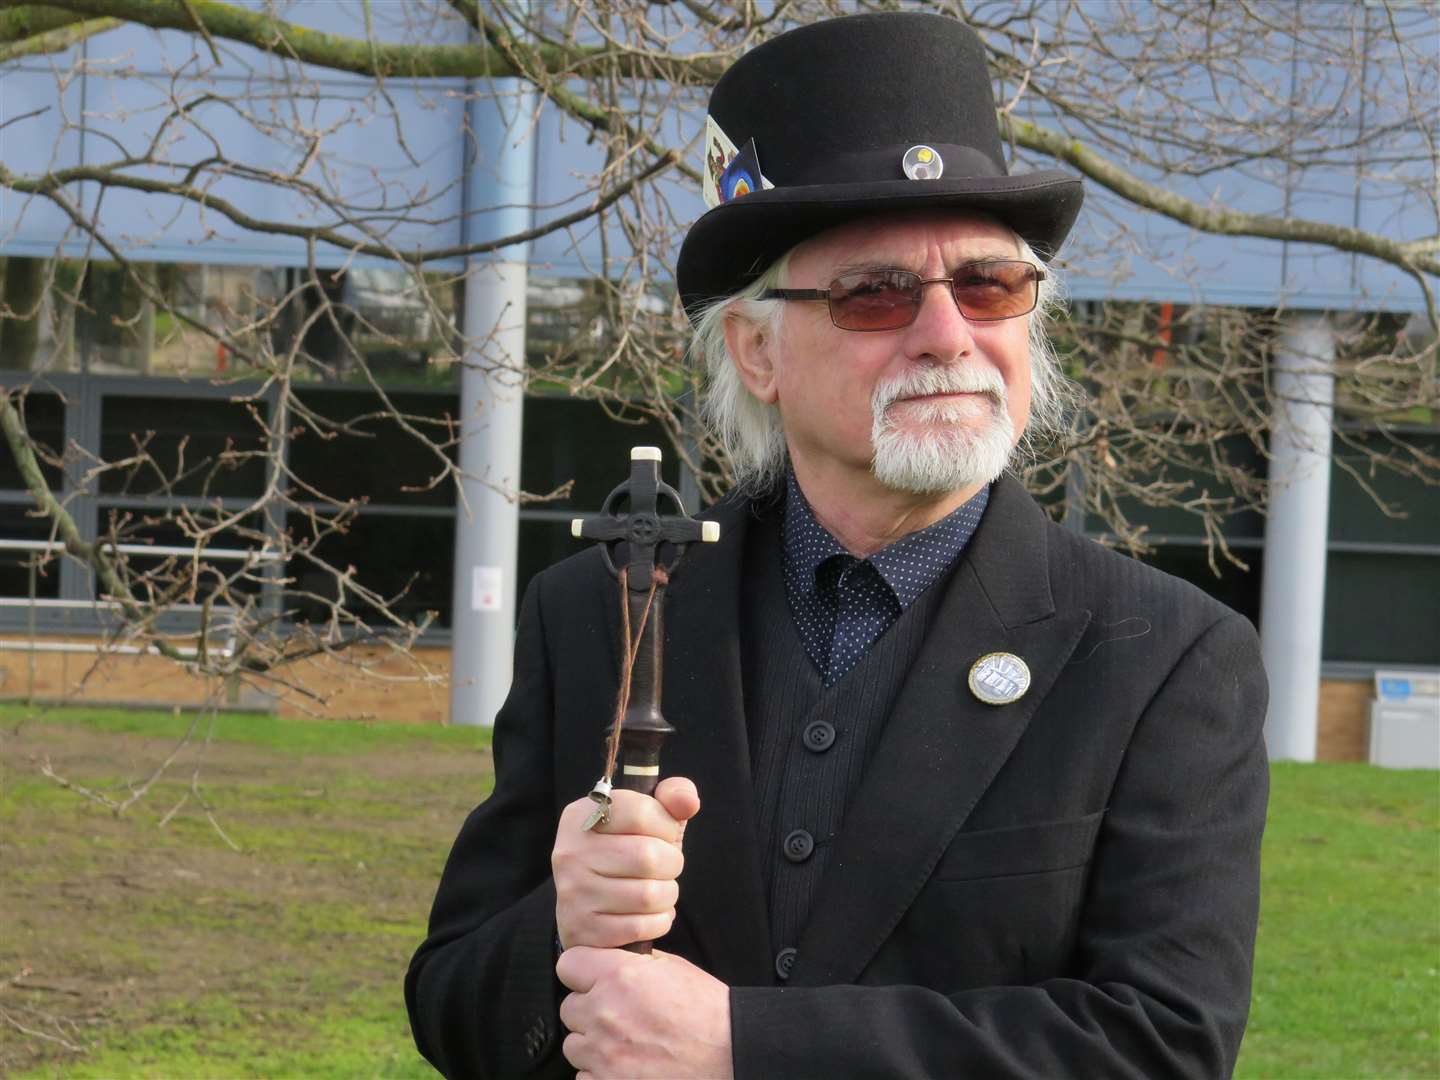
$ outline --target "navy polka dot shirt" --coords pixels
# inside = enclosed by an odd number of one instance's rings
[[[961,553],[978,526],[988,500],[988,485],[947,517],[900,540],[865,559],[856,559],[817,521],[792,472],[788,476],[782,538],[784,573],[789,603],[803,644],[828,687],[834,684],[856,664],[886,629],[930,586],[940,579]]]

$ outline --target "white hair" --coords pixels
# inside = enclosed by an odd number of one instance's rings
[[[706,302],[694,312],[695,331],[690,350],[692,361],[702,369],[705,379],[701,414],[728,455],[737,485],[754,495],[770,490],[784,473],[788,458],[779,408],[756,400],[741,381],[725,337],[725,321],[735,314],[762,328],[771,341],[778,338],[783,322],[785,301],[760,298],[767,289],[785,287],[792,249],[773,263],[749,285],[731,295]],[[1053,268],[1047,268],[1039,287],[1037,308],[1028,318],[1031,396],[1028,425],[1008,459],[1010,466],[1034,457],[1039,443],[1066,435],[1070,416],[1081,397],[1078,387],[1065,375],[1044,323],[1064,307],[1063,284]],[[1022,259],[1040,267],[1040,261],[1028,243],[1017,237]]]

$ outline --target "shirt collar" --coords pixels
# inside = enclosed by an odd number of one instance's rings
[[[943,519],[906,536],[869,557],[869,561],[894,592],[902,610],[907,609],[931,585],[938,581],[958,558],[976,530],[988,501],[990,486],[986,484],[976,495]],[[806,595],[817,589],[817,572],[826,561],[837,555],[853,558],[839,541],[817,521],[792,471],[787,471],[785,509],[782,529],[784,569],[788,587]]]

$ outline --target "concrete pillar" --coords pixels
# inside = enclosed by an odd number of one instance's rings
[[[458,725],[490,725],[507,694],[511,679],[515,617],[523,390],[528,244],[518,244],[468,262],[462,327],[468,349],[461,377],[461,436],[458,461],[467,478],[463,484],[464,501],[457,509],[452,617],[451,722]],[[533,115],[537,104],[533,88],[521,81],[496,79],[471,87],[464,171],[467,243],[511,235],[531,228],[533,202]]]
[[[1335,342],[1334,328],[1323,313],[1294,313],[1288,317],[1275,353],[1271,384],[1273,398],[1269,497],[1261,604],[1262,652],[1271,687],[1265,737],[1271,759],[1315,761],[1326,570]]]

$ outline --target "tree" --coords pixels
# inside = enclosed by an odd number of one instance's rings
[[[46,147],[22,168],[8,152],[0,166],[8,207],[43,204],[68,222],[74,258],[8,258],[0,314],[0,425],[29,490],[69,557],[87,562],[123,613],[125,633],[208,675],[282,681],[295,660],[379,640],[405,651],[426,627],[426,616],[357,582],[354,568],[319,555],[321,543],[353,522],[359,498],[326,493],[286,465],[292,440],[354,437],[379,418],[403,430],[429,463],[409,483],[432,490],[457,483],[455,420],[409,412],[388,389],[382,358],[421,339],[430,365],[485,364],[482,338],[457,325],[458,260],[564,230],[593,230],[601,252],[569,321],[529,377],[659,423],[711,495],[728,483],[723,453],[700,432],[684,358],[685,321],[668,286],[668,262],[693,206],[680,191],[699,182],[694,141],[709,85],[737,54],[789,26],[889,2],[588,0],[562,5],[474,0],[348,5],[349,33],[307,28],[317,7],[200,0],[0,0],[0,64],[48,62],[58,104],[8,117],[0,138]],[[1340,428],[1361,457],[1357,477],[1394,470],[1431,485],[1440,482],[1440,458],[1404,433],[1406,423],[1434,424],[1437,399],[1434,280],[1440,272],[1435,115],[1440,78],[1434,10],[1401,2],[1342,6],[1252,2],[1095,5],[1073,0],[937,0],[929,6],[972,23],[988,42],[1004,132],[1022,166],[1062,165],[1088,178],[1094,227],[1064,261],[1147,259],[1204,295],[1204,270],[1158,256],[1142,233],[1148,224],[1352,256],[1359,275],[1400,271],[1429,318],[1372,310],[1349,315],[1336,372],[1341,418],[1364,423],[1368,437]],[[1053,325],[1072,374],[1087,386],[1090,403],[1064,444],[1045,447],[1028,469],[1031,486],[1102,517],[1119,543],[1143,548],[1137,505],[1195,514],[1219,558],[1227,557],[1226,517],[1262,504],[1270,404],[1266,364],[1283,311],[1269,299],[1247,308],[1115,300],[1077,303]],[[60,339],[65,319],[89,319],[120,348],[153,350],[157,332],[208,341],[229,361],[224,383],[253,416],[255,438],[194,458],[157,455],[141,433],[112,455],[42,445],[24,421],[29,374],[47,318]],[[591,144],[580,195],[524,233],[433,247],[413,242],[462,214],[454,191],[415,187],[402,174],[423,161],[407,123],[450,95],[505,98],[495,78],[533,85],[544,110]],[[177,277],[142,261],[134,240],[99,208],[117,199],[207,221],[216,233],[287,237],[304,246],[308,262],[216,309],[198,309]],[[105,523],[101,543],[87,540],[54,489],[55,470],[78,470],[89,485],[147,476],[157,492],[210,494],[230,471],[263,469],[262,494],[241,506],[187,504]],[[372,411],[338,420],[313,409],[296,388],[331,379],[360,380],[374,391]],[[63,92],[81,69],[146,86],[124,106],[74,108]],[[345,159],[358,125],[386,130],[400,169],[360,171]],[[1358,194],[1349,224],[1305,215],[1305,193],[1340,178]],[[190,550],[156,561],[118,554],[125,540],[164,525]],[[363,299],[362,273],[385,273],[374,291],[410,295],[404,330]],[[164,613],[182,601],[205,609],[186,646],[162,630]],[[221,541],[264,547],[275,561],[224,564],[206,556]],[[248,151],[254,138],[283,145],[290,168],[258,167]],[[234,648],[207,649],[210,612],[225,609]],[[135,69],[136,41],[166,58],[158,75]],[[93,152],[69,165],[61,144],[82,135]],[[301,533],[275,526],[288,512],[309,522]],[[1392,216],[1361,215],[1360,198]]]

